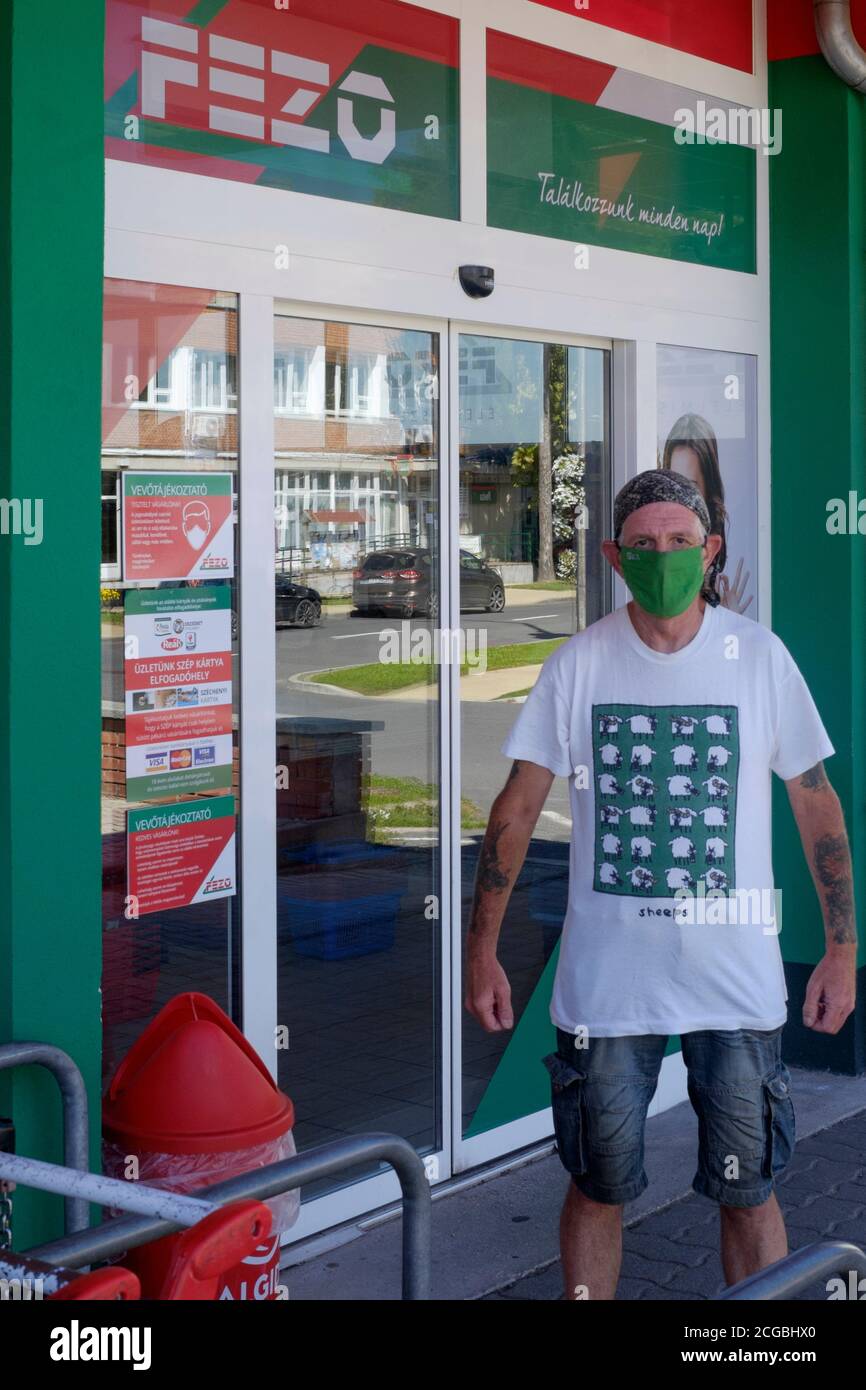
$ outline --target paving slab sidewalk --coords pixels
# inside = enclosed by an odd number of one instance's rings
[[[563,1289],[558,1256],[558,1214],[568,1181],[556,1155],[549,1148],[524,1161],[435,1194],[433,1206],[433,1299],[451,1301],[486,1299],[499,1301],[558,1300]],[[626,1209],[623,1269],[617,1298],[631,1300],[711,1298],[724,1287],[718,1255],[718,1208],[690,1190],[696,1160],[697,1122],[688,1101],[649,1119],[646,1131],[647,1190]],[[798,1141],[795,1156],[778,1187],[779,1199],[785,1213],[791,1249],[828,1237],[848,1239],[866,1248],[866,1077],[840,1077],[791,1067],[792,1091],[796,1110]],[[293,1301],[387,1301],[400,1299],[400,1221],[386,1213],[287,1250],[284,1278]],[[827,1298],[823,1288],[810,1290],[801,1298]]]

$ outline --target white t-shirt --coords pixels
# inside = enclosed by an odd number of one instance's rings
[[[658,653],[639,639],[625,605],[573,636],[548,658],[501,751],[510,758],[534,762],[570,779],[572,823],[568,903],[550,1009],[552,1022],[568,1032],[586,1026],[590,1037],[776,1027],[785,1022],[787,993],[779,944],[771,855],[771,772],[791,780],[835,752],[802,676],[782,640],[752,619],[709,604],[693,641],[674,653]]]

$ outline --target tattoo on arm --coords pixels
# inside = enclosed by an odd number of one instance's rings
[[[824,891],[827,910],[827,925],[835,944],[848,944],[856,941],[850,855],[847,838],[843,835],[825,834],[814,845],[814,859],[816,875]]]
[[[480,852],[476,876],[473,901],[469,924],[469,933],[476,936],[482,932],[480,908],[483,895],[488,894],[500,895],[509,889],[509,878],[499,861],[498,852],[498,842],[508,826],[508,820],[489,823]]]
[[[508,784],[518,776],[521,769],[521,764],[519,760],[513,761],[507,780]]]
[[[823,762],[819,762],[803,774],[800,780],[800,785],[803,789],[810,790],[824,789],[830,785],[823,766]]]
[[[479,859],[477,879],[477,889],[484,892],[502,892],[508,885],[508,876],[501,867],[498,857],[498,842],[508,825],[508,821],[501,821],[489,826],[481,851]]]

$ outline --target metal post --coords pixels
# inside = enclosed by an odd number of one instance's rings
[[[63,1109],[63,1129],[64,1163],[69,1168],[87,1172],[89,1165],[88,1102],[85,1084],[80,1070],[69,1055],[59,1048],[52,1045],[33,1042],[14,1042],[0,1045],[0,1070],[29,1065],[44,1066],[54,1077],[60,1090]],[[75,1195],[67,1195],[64,1206],[65,1216],[65,1229],[68,1234],[88,1229],[90,1216],[88,1200]]]

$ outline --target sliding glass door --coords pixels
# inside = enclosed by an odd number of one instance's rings
[[[278,308],[274,322],[274,505],[273,528],[276,666],[276,833],[278,1018],[288,1026],[290,1045],[278,1053],[280,1082],[295,1100],[299,1148],[364,1131],[386,1131],[406,1137],[421,1153],[435,1155],[442,1147],[440,732],[439,671],[433,641],[439,604],[440,506],[439,336],[436,332],[292,316]],[[305,1190],[305,1198],[367,1175],[360,1169]]]
[[[459,680],[462,927],[465,941],[478,856],[491,803],[506,779],[509,765],[499,750],[547,655],[608,610],[608,582],[599,546],[607,525],[609,446],[609,352],[601,348],[462,332],[457,343],[459,492],[457,506],[460,631],[466,660]],[[464,1168],[548,1134],[549,1083],[539,1058],[552,1047],[548,1003],[567,900],[570,823],[567,785],[557,778],[538,823],[503,925],[498,955],[511,984],[515,1023],[511,1032],[489,1034],[463,1009],[460,1014],[462,1103],[457,1165]]]

